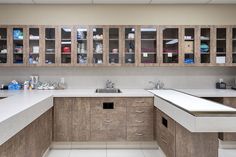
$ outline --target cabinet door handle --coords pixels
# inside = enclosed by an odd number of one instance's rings
[[[136,133],[137,136],[142,136],[144,135],[140,133]]]
[[[144,113],[144,111],[136,110],[138,111],[134,111],[137,113]]]
[[[136,101],[136,103],[144,103],[144,101]]]
[[[145,121],[136,120],[137,123],[143,123]]]
[[[166,145],[167,143],[166,139],[162,136],[160,136],[161,139]]]
[[[106,120],[103,122],[107,123],[111,123],[113,121],[111,120]]]

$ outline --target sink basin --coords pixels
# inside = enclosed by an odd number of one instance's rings
[[[96,91],[94,92],[99,93],[122,93],[120,89],[116,88],[99,88],[101,89],[96,89]]]

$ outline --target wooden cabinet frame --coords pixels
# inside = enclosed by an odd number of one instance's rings
[[[160,52],[159,50],[160,54],[160,66],[179,66],[183,65],[182,59],[183,57],[182,48],[181,43],[182,45],[183,41],[181,38],[182,37],[182,33],[183,29],[182,31],[181,26],[173,25],[166,25],[164,26],[160,26],[160,34],[159,32],[160,39],[159,37],[160,43],[160,50],[159,48]],[[174,28],[178,29],[178,63],[163,63],[163,35],[164,35],[163,33],[164,29],[168,29],[169,28]]]
[[[7,58],[7,63],[0,64],[0,67],[15,66],[44,66],[48,67],[53,66],[76,66],[87,67],[91,66],[95,67],[102,66],[141,66],[139,67],[148,66],[156,67],[161,66],[229,66],[231,67],[236,66],[236,63],[233,63],[233,28],[236,28],[236,26],[230,25],[58,25],[60,26],[52,25],[1,25],[0,28],[7,28],[7,47],[8,51]],[[178,28],[178,47],[179,51],[178,56],[178,63],[163,63],[163,30],[167,28]],[[156,35],[156,63],[141,63],[141,57],[142,53],[141,46],[141,28],[154,28],[157,30]],[[87,64],[77,64],[77,28],[87,28]],[[30,55],[29,42],[30,37],[29,30],[31,28],[39,28],[39,34],[40,38],[39,43],[40,50],[39,57],[39,63],[34,65],[35,64],[29,64],[29,53]],[[24,33],[23,44],[23,64],[13,64],[14,49],[13,46],[13,28],[22,28]],[[119,63],[109,64],[109,28],[119,28],[119,48]],[[45,49],[46,44],[45,37],[45,28],[55,28],[55,64],[46,64]],[[125,32],[125,28],[135,28],[135,63],[125,63],[125,39],[126,41]],[[71,63],[61,63],[62,56],[61,55],[61,30],[63,27],[71,29]],[[103,52],[102,56],[103,62],[102,64],[95,64],[93,58],[94,54],[93,45],[93,28],[103,28]],[[187,28],[194,28],[194,64],[185,64],[184,42],[185,30]],[[216,62],[217,50],[216,46],[217,40],[217,28],[226,28],[226,64],[217,64]],[[200,48],[201,44],[201,29],[205,28],[210,28],[210,63],[201,63],[201,52]]]
[[[137,38],[136,36],[137,44],[137,56],[138,54],[137,61],[137,65],[140,66],[159,66],[160,64],[160,41],[159,43],[160,39],[160,31],[159,33],[160,28],[159,26],[151,25],[141,25],[137,27]],[[142,52],[141,47],[142,49],[141,40],[141,29],[144,28],[151,28],[156,29],[156,63],[141,63],[141,58]]]
[[[41,57],[42,55],[41,59],[42,57],[42,65],[45,66],[49,67],[52,66],[58,66],[60,62],[60,60],[58,60],[60,56],[60,52],[59,54],[60,51],[59,46],[60,48],[59,43],[60,45],[59,32],[58,33],[59,29],[57,26],[49,25],[45,25],[47,26],[42,26],[42,39],[41,37],[42,43],[42,49],[41,53],[42,51]],[[53,64],[47,64],[45,63],[46,57],[45,58],[46,54],[46,39],[45,34],[46,36],[46,29],[49,28],[55,29],[55,63]]]
[[[26,66],[27,64],[27,46],[28,48],[27,43],[27,26],[25,25],[12,25],[8,27],[11,29],[10,30],[10,34],[9,32],[8,37],[10,42],[9,43],[10,49],[9,47],[10,61],[10,66],[14,66],[18,67],[19,66]],[[16,28],[22,28],[23,30],[23,64],[14,64],[13,61],[14,52],[13,45],[14,45],[13,40],[14,40],[13,35],[13,29]]]
[[[12,45],[11,42],[10,36],[11,34],[11,30],[9,26],[5,25],[1,25],[0,28],[6,29],[7,33],[7,40],[6,38],[7,46],[7,62],[5,63],[0,63],[0,67],[10,66],[11,64],[11,57],[12,59],[11,54],[12,53],[11,48],[12,46],[10,45]]]

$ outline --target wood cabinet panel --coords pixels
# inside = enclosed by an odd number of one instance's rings
[[[51,143],[52,139],[52,109],[50,109],[42,115],[27,126],[17,134],[0,146],[0,156],[3,157],[42,157],[44,153],[49,147]]]
[[[72,129],[72,107],[74,103],[74,98],[55,98],[54,101],[55,105],[54,103],[54,141],[71,141]]]
[[[74,105],[73,103],[72,110],[72,141],[88,141],[90,137],[90,103],[88,98],[75,98]]]
[[[176,157],[217,157],[218,155],[218,134],[216,133],[192,133],[187,130],[177,123],[176,124]]]
[[[152,141],[154,138],[153,129],[152,125],[151,127],[141,126],[137,126],[139,127],[127,127],[127,140],[130,141]]]
[[[138,97],[140,98],[137,97],[133,98],[126,98],[125,102],[126,100],[127,107],[133,107],[144,106],[142,107],[147,106],[153,106],[154,98],[144,98]]]

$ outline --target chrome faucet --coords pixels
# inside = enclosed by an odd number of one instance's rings
[[[159,80],[155,81],[150,81],[148,82],[154,86],[153,89],[163,89],[164,87],[164,83]]]
[[[115,84],[115,82],[114,84],[111,80],[107,80],[105,86],[105,88],[114,88]]]

